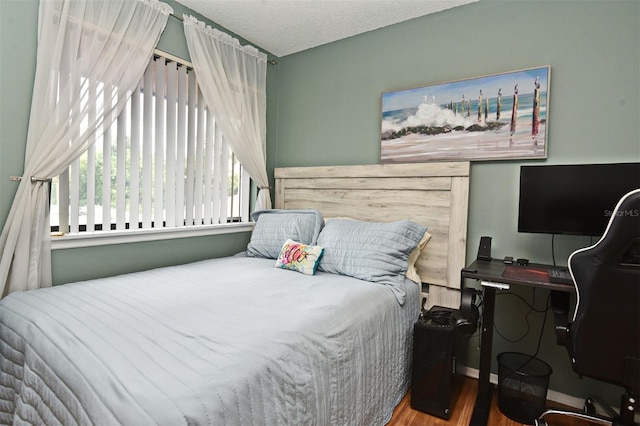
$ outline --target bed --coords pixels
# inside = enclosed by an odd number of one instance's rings
[[[409,386],[412,327],[419,313],[420,285],[400,274],[370,274],[370,239],[387,252],[407,238],[416,244],[421,234],[432,237],[415,262],[420,280],[429,284],[431,304],[456,305],[456,282],[464,257],[469,163],[430,163],[426,164],[293,168],[276,169],[276,210],[259,215],[246,254],[13,294],[0,301],[0,424],[112,424],[315,425],[385,425]],[[312,271],[287,267],[298,263],[286,263],[297,252],[280,247],[275,268],[273,254],[262,256],[260,252],[283,228],[283,218],[299,240],[310,236],[304,250],[322,248],[324,254],[317,257]],[[346,240],[358,243],[341,251]],[[403,240],[399,242],[396,229],[403,229]]]

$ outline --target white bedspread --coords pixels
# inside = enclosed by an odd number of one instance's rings
[[[418,286],[407,281],[407,302],[400,307],[392,291],[383,285],[325,273],[310,276],[275,268],[273,260],[239,257],[231,257],[10,295],[0,302],[0,422],[4,424],[195,425],[378,425],[386,423],[408,387],[412,327],[418,314]]]

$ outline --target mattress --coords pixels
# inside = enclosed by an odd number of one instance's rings
[[[419,286],[406,280],[407,301],[401,306],[388,286],[322,272],[309,276],[273,267],[274,260],[237,256],[13,294],[0,301],[0,420],[1,424],[196,425],[384,425],[408,388],[410,373],[411,331],[418,314]]]

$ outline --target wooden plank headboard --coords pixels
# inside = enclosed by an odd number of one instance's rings
[[[437,305],[458,308],[460,303],[460,271],[465,265],[470,162],[445,162],[441,163],[426,163],[280,168],[275,169],[276,194],[275,209],[298,209],[313,208],[322,212],[324,217],[348,217],[370,221],[389,221],[409,219],[427,226],[432,239],[416,264],[423,283],[429,283],[429,306]]]

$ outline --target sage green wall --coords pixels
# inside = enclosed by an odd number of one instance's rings
[[[0,228],[4,225],[18,184],[7,180],[10,175],[22,175],[36,58],[38,11],[39,0],[0,0],[0,128],[2,132],[0,136]],[[78,249],[56,250],[52,255],[54,285],[58,284],[188,262],[233,254],[245,249],[251,233],[244,232],[236,234],[117,245]],[[159,49],[189,61],[182,23],[171,16],[158,45]],[[275,117],[271,112],[277,109],[268,92],[275,92],[276,74],[270,66],[267,77],[268,123],[275,123]],[[173,0],[163,0],[173,7],[175,15],[180,16],[184,13],[191,14],[210,25],[229,32]],[[242,44],[248,43],[240,37]],[[276,124],[267,124],[272,128]]]
[[[278,65],[279,79],[276,146],[269,148],[276,166],[299,166],[379,163],[380,150],[380,109],[382,92],[544,65],[551,65],[551,79],[547,160],[477,162],[472,164],[467,249],[468,262],[475,258],[480,235],[493,236],[493,257],[509,255],[546,263],[552,262],[550,235],[517,234],[517,214],[519,167],[523,164],[545,164],[640,161],[640,1],[505,1],[483,0],[474,4],[452,9],[281,58]],[[549,317],[539,356],[552,364],[551,389],[577,396],[602,391],[599,383],[578,377],[572,372],[565,349],[556,345]],[[506,337],[513,339],[527,331],[526,306],[515,297],[499,296],[496,319],[499,329]],[[542,315],[533,313],[529,316],[530,332],[522,342],[511,344],[495,335],[494,354],[509,350],[530,353],[535,351]],[[564,265],[570,252],[589,243],[589,239],[561,236],[556,238],[556,260]],[[463,363],[477,368],[479,358],[478,339],[474,337],[464,342]],[[538,290],[535,306],[543,308],[548,294]],[[533,290],[522,288],[515,290],[531,302]],[[618,389],[610,392],[614,404],[618,403]]]

